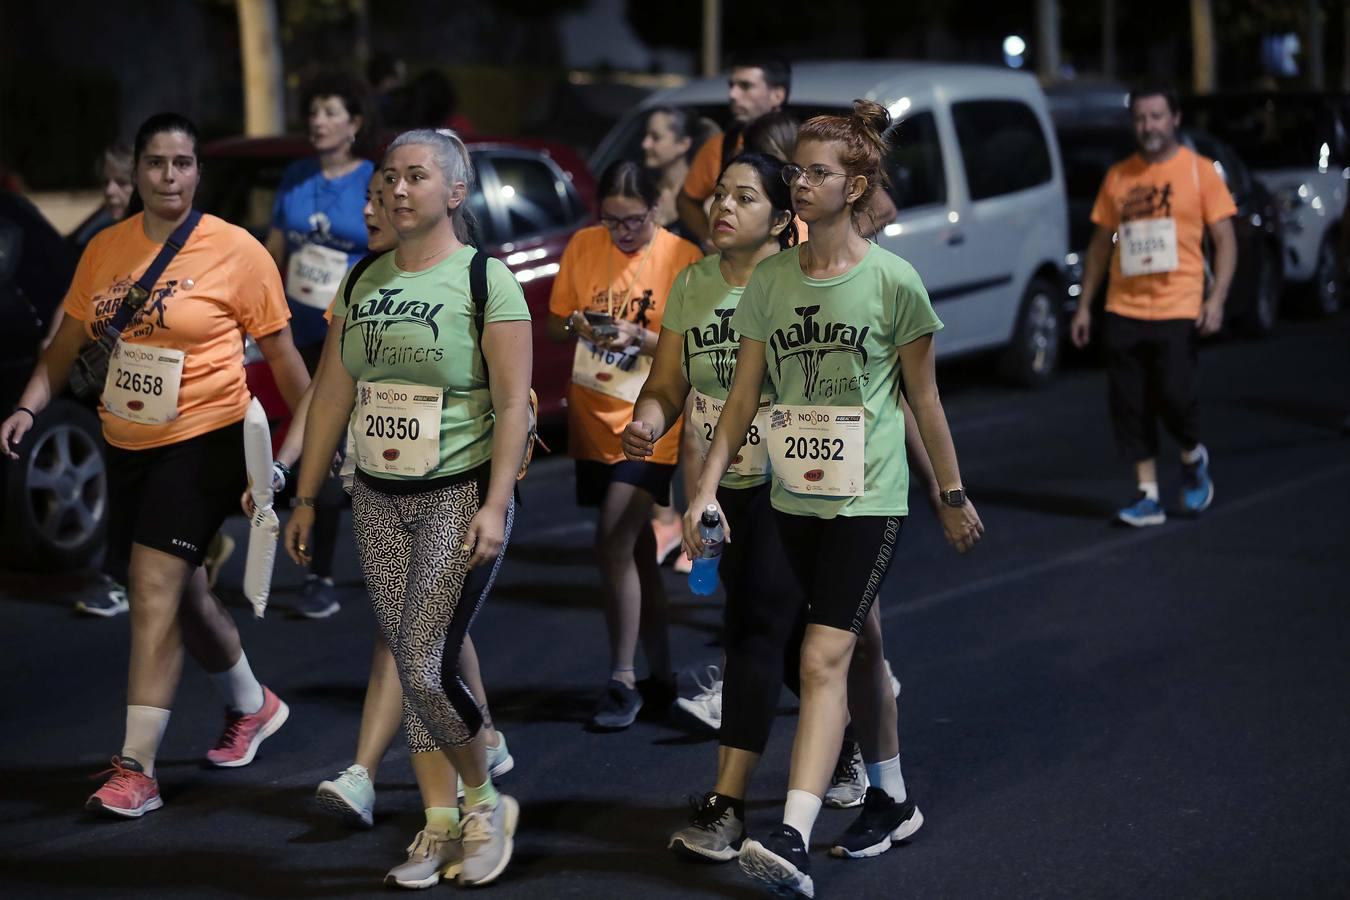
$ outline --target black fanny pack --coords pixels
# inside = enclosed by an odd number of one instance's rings
[[[100,399],[104,389],[112,352],[120,336],[147,302],[156,282],[172,260],[185,244],[203,214],[194,208],[186,218],[172,233],[148,268],[129,290],[102,334],[80,352],[70,372],[69,387],[78,399],[89,401]]]

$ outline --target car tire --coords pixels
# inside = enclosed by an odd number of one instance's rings
[[[1263,245],[1259,251],[1260,255],[1256,289],[1249,309],[1244,310],[1237,321],[1242,332],[1253,337],[1267,337],[1274,330],[1279,321],[1281,296],[1283,291],[1283,276],[1278,264],[1277,251]]]
[[[10,565],[23,569],[46,571],[79,569],[90,564],[105,542],[108,514],[108,491],[106,462],[98,415],[71,400],[58,398],[40,415],[18,448],[19,459],[7,462],[5,484],[5,554]]]
[[[1311,311],[1318,316],[1332,316],[1341,309],[1343,301],[1343,288],[1337,254],[1337,235],[1332,231],[1325,236],[1319,250],[1317,262],[1312,281],[1309,287],[1310,293],[1309,302]]]
[[[1020,306],[1011,341],[1003,352],[1000,367],[1005,378],[1018,385],[1034,388],[1045,386],[1051,381],[1059,366],[1063,328],[1061,290],[1052,280],[1037,276],[1029,283]]]

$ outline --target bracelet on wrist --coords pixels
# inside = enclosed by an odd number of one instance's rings
[[[13,412],[21,412],[25,413],[29,415],[31,419],[35,421],[36,415],[30,408],[23,406],[17,406]]]
[[[316,508],[316,498],[312,497],[302,497],[296,496],[293,501],[293,507],[301,507]]]

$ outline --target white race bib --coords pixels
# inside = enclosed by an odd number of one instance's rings
[[[636,401],[651,369],[653,358],[639,354],[635,351],[605,350],[579,338],[575,352],[572,380],[576,384],[631,403]]]
[[[102,400],[104,407],[111,413],[126,420],[143,424],[165,424],[178,418],[178,400],[185,355],[184,351],[138,344],[126,344],[119,339],[111,355]]]
[[[752,476],[763,475],[769,471],[767,440],[772,400],[761,399],[758,410],[747,434],[746,440],[729,467],[728,472],[742,476]],[[705,459],[711,445],[712,439],[725,402],[694,390],[694,400],[690,417],[690,427],[694,428],[701,443]]]
[[[363,382],[358,382],[352,427],[358,466],[365,472],[420,477],[436,468],[440,462],[440,430],[443,389],[419,385]]]
[[[345,252],[311,243],[304,243],[299,250],[291,254],[287,265],[286,292],[289,297],[309,307],[326,310],[334,298],[339,284],[349,267],[348,256]]]
[[[1172,217],[1143,219],[1122,223],[1119,230],[1120,265],[1122,274],[1127,277],[1176,271],[1178,267],[1176,224]]]
[[[865,451],[864,407],[846,406],[791,406],[775,405],[769,414],[768,447],[775,477],[791,492],[836,497],[860,496],[864,495]]]

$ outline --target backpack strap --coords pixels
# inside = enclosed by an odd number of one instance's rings
[[[369,267],[378,259],[390,251],[386,250],[369,253],[356,263],[349,272],[344,287],[343,293],[345,305],[349,309],[351,305],[353,292],[357,283]],[[345,351],[345,339],[346,329],[344,329],[340,337],[340,349]]]
[[[487,274],[489,255],[476,248],[469,267],[470,292],[474,305],[474,321],[478,336],[477,341],[482,355],[482,342],[485,330],[485,321],[489,290]],[[484,355],[484,367],[486,372],[487,363]]]

